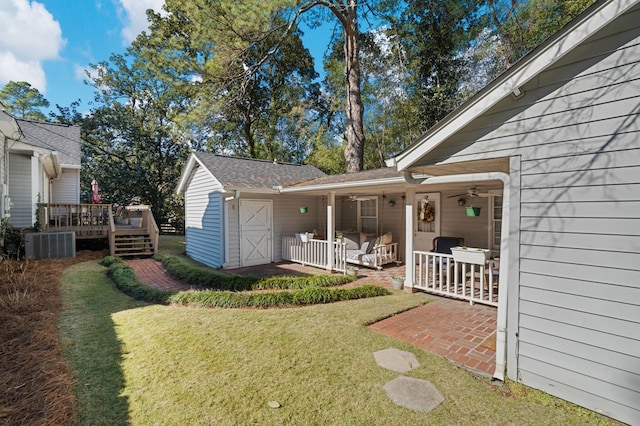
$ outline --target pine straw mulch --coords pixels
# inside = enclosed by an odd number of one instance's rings
[[[73,264],[103,257],[103,253],[96,251],[81,251],[73,258],[32,261],[2,261],[0,265],[0,425],[66,425],[74,422],[76,411],[72,375],[64,361],[62,347],[59,339],[57,323],[62,307],[60,280],[64,269]]]

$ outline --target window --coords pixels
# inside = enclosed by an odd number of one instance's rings
[[[361,232],[375,234],[377,234],[378,223],[377,222],[377,198],[367,200],[358,200],[358,226]]]

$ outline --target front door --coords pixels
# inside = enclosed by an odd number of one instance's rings
[[[241,266],[249,266],[270,263],[273,261],[272,239],[272,220],[273,204],[271,200],[246,200],[240,199],[239,210],[240,208],[240,242]]]
[[[431,251],[433,244],[433,239],[440,235],[440,220],[441,216],[440,201],[440,193],[418,193],[415,195],[414,210],[414,250]]]

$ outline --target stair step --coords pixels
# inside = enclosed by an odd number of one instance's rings
[[[147,234],[136,234],[134,235],[116,235],[114,241],[114,245],[113,249],[116,256],[124,257],[127,256],[151,256],[155,254],[153,243],[149,235]]]

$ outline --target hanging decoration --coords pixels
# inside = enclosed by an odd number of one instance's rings
[[[423,222],[427,222],[429,223],[434,221],[436,212],[433,203],[430,202],[426,194],[418,203],[417,207],[418,209],[418,220]]]

